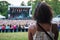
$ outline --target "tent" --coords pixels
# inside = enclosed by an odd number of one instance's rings
[[[0,14],[0,19],[7,18],[5,16],[1,15]]]

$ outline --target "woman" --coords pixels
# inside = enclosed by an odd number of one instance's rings
[[[9,32],[10,28],[9,24],[8,26],[7,24],[5,30],[6,28],[6,32]]]
[[[2,28],[2,32],[5,32],[5,27],[6,27],[3,23]]]
[[[36,20],[36,23],[35,24],[32,24],[29,26],[29,29],[28,29],[28,38],[29,40],[58,40],[58,29],[57,29],[57,25],[56,24],[53,24],[51,23],[52,17],[54,16],[52,15],[53,13],[52,13],[52,10],[51,7],[46,3],[45,2],[41,2],[41,3],[39,2],[35,10],[35,13],[34,13],[34,18]],[[41,27],[43,27],[41,28]],[[43,30],[43,29],[45,29]],[[46,30],[44,31],[44,30]],[[45,32],[45,31],[47,31]],[[47,34],[49,34],[47,35]],[[43,28],[43,29],[42,28]],[[47,32],[47,33],[46,32]],[[49,36],[48,35],[49,35]]]
[[[10,24],[10,32],[13,32],[13,26],[14,25]]]
[[[2,29],[2,25],[0,25],[0,33]]]
[[[19,25],[18,28],[18,32],[22,31],[21,30],[21,25]]]

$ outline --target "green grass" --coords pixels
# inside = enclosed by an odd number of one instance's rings
[[[60,40],[60,33],[59,31],[59,36],[58,40]]]
[[[28,40],[28,33],[26,32],[18,32],[14,33],[0,33],[0,40]]]
[[[27,32],[16,32],[16,33],[0,33],[0,40],[28,40],[28,33]],[[59,39],[58,40],[60,40],[60,35],[59,35]],[[59,33],[60,34],[60,33]]]

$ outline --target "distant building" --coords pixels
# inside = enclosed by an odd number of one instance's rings
[[[11,5],[13,6],[8,6],[8,19],[16,20],[15,19],[17,20],[24,19],[31,19],[32,15],[31,12],[32,14],[32,6],[15,6]]]

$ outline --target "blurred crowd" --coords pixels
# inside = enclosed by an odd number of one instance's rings
[[[13,24],[8,25],[2,24],[4,25],[0,25],[0,32],[27,32],[28,30],[28,24],[22,25],[11,25]]]

